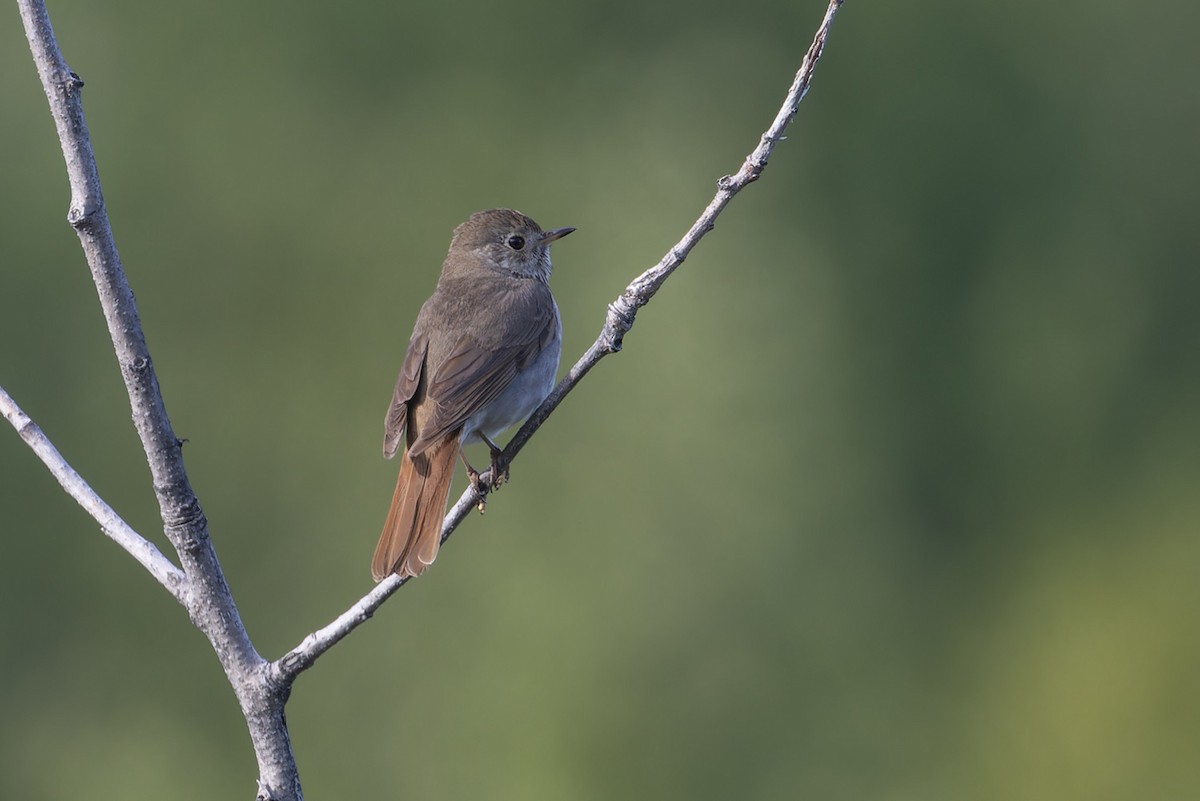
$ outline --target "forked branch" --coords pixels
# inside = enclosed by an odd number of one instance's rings
[[[256,651],[247,634],[209,538],[207,522],[184,469],[180,446],[167,415],[132,292],[123,271],[105,208],[80,96],[83,81],[68,68],[57,46],[43,0],[17,0],[29,42],[62,146],[72,193],[68,220],[79,236],[98,294],[131,404],[132,418],[148,460],[166,536],[178,556],[180,568],[129,527],[79,476],[27,415],[0,388],[0,410],[73,498],[99,522],[104,532],[132,554],[187,610],[193,622],[211,642],[244,713],[259,765],[259,799],[299,801],[303,798],[283,711],[295,678],[325,652],[369,618],[405,581],[394,576],[384,580],[344,613],[275,662],[268,663]],[[687,257],[735,194],[759,177],[807,91],[835,15],[844,0],[831,0],[822,22],[775,119],[736,173],[719,179],[715,196],[681,240],[655,265],[641,274],[610,304],[599,336],[505,448],[497,467],[507,466],[566,396],[602,358],[619,350],[638,313]],[[481,498],[469,488],[445,517],[442,539],[447,539]]]

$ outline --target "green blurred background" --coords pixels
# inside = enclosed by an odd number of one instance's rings
[[[623,352],[599,365],[530,444],[485,518],[471,517],[435,566],[300,679],[287,713],[308,798],[655,799],[1188,799],[1200,796],[1200,317],[1196,2],[847,2],[803,109],[761,181],[748,189],[639,318]],[[477,208],[514,205],[546,225],[580,229],[555,249],[567,363],[597,336],[606,303],[677,240],[771,120],[824,10],[824,2],[662,3],[93,3],[63,0],[50,8],[68,63],[79,73],[111,218],[194,484],[250,633],[263,654],[275,658],[370,589],[368,565],[397,469],[379,457],[382,418],[415,313],[433,285],[453,226]],[[256,772],[244,725],[208,645],[173,602],[68,499],[12,431],[0,433],[0,799],[251,798]],[[71,228],[62,156],[13,6],[0,24],[0,276],[0,380],[87,479],[139,530],[167,548],[93,288]]]

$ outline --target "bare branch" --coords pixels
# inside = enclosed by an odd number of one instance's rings
[[[143,332],[138,310],[120,260],[107,214],[81,100],[82,80],[68,68],[57,44],[43,0],[17,0],[30,47],[50,108],[64,155],[71,192],[68,220],[78,235],[92,275],[130,401],[133,421],[147,458],[166,536],[177,552],[186,581],[181,595],[192,621],[208,638],[238,699],[252,739],[260,771],[260,797],[290,801],[303,798],[282,710],[290,687],[275,687],[265,674],[266,661],[257,653],[244,627],[210,539],[207,522],[184,468],[181,447],[168,417]]]
[[[823,51],[834,18],[844,0],[831,0],[829,6],[780,109],[769,128],[763,133],[757,146],[746,158],[738,172],[719,179],[713,199],[679,242],[655,265],[636,277],[609,306],[605,323],[598,337],[506,446],[497,464],[501,470],[510,463],[565,397],[602,358],[621,349],[623,338],[633,325],[638,309],[648,303],[666,280],[682,263],[702,237],[713,229],[717,218],[732,198],[743,188],[758,179],[808,90],[811,79]],[[271,665],[271,671],[282,680],[290,680],[313,664],[319,656],[372,616],[377,609],[406,582],[393,575],[383,581],[330,624],[308,636],[294,649]],[[442,538],[443,544],[483,497],[469,486],[444,519]],[[482,475],[484,485],[491,485],[489,469]]]
[[[204,517],[186,478],[180,448],[166,413],[142,329],[139,313],[121,264],[107,216],[80,95],[84,82],[68,68],[59,50],[43,3],[39,0],[19,0],[27,35],[57,129],[66,164],[72,197],[67,219],[79,236],[98,294],[131,403],[133,420],[148,459],[167,534],[183,560],[183,570],[191,576],[188,553],[197,550],[196,538],[207,539]]]
[[[299,645],[272,664],[269,670],[277,683],[290,682],[301,672],[312,666],[316,659],[336,644],[356,628],[370,618],[383,602],[410,580],[393,574],[380,582],[367,594],[329,624],[307,636]],[[442,539],[449,535],[445,532]]]
[[[134,557],[140,564],[182,604],[186,604],[184,574],[151,543],[129,526],[91,487],[67,462],[40,428],[24,412],[7,392],[0,386],[0,412],[13,426],[21,437],[42,461],[66,492],[98,522],[103,533]]]
[[[206,521],[184,469],[180,441],[176,438],[165,409],[134,298],[123,270],[107,216],[80,96],[83,81],[69,70],[59,50],[42,0],[19,0],[27,35],[62,144],[72,195],[68,220],[79,236],[93,278],[130,399],[133,419],[150,467],[166,535],[178,553],[189,582],[195,585],[189,610],[194,617],[227,618],[224,624],[209,619],[207,634],[229,638],[222,646],[248,668],[258,661],[238,617],[209,540]]]

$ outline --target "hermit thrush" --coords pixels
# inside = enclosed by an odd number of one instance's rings
[[[496,481],[495,461],[500,452],[494,441],[501,432],[526,418],[548,395],[554,384],[561,351],[561,326],[556,304],[547,282],[552,269],[548,245],[575,230],[568,227],[544,232],[533,220],[514,210],[494,209],[475,213],[455,229],[436,289],[418,315],[385,421],[384,456],[391,459],[405,439],[396,489],[371,566],[376,582],[393,573],[404,577],[420,575],[436,558],[455,460],[461,457],[473,485],[480,479],[462,453],[462,446],[476,442],[487,443],[492,455],[492,478]]]

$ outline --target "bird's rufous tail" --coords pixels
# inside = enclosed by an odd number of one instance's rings
[[[398,480],[387,518],[372,560],[372,574],[376,582],[396,572],[401,578],[419,576],[435,559],[438,552],[447,499],[459,450],[458,436],[448,436],[425,450],[414,458],[406,451],[402,454]]]

